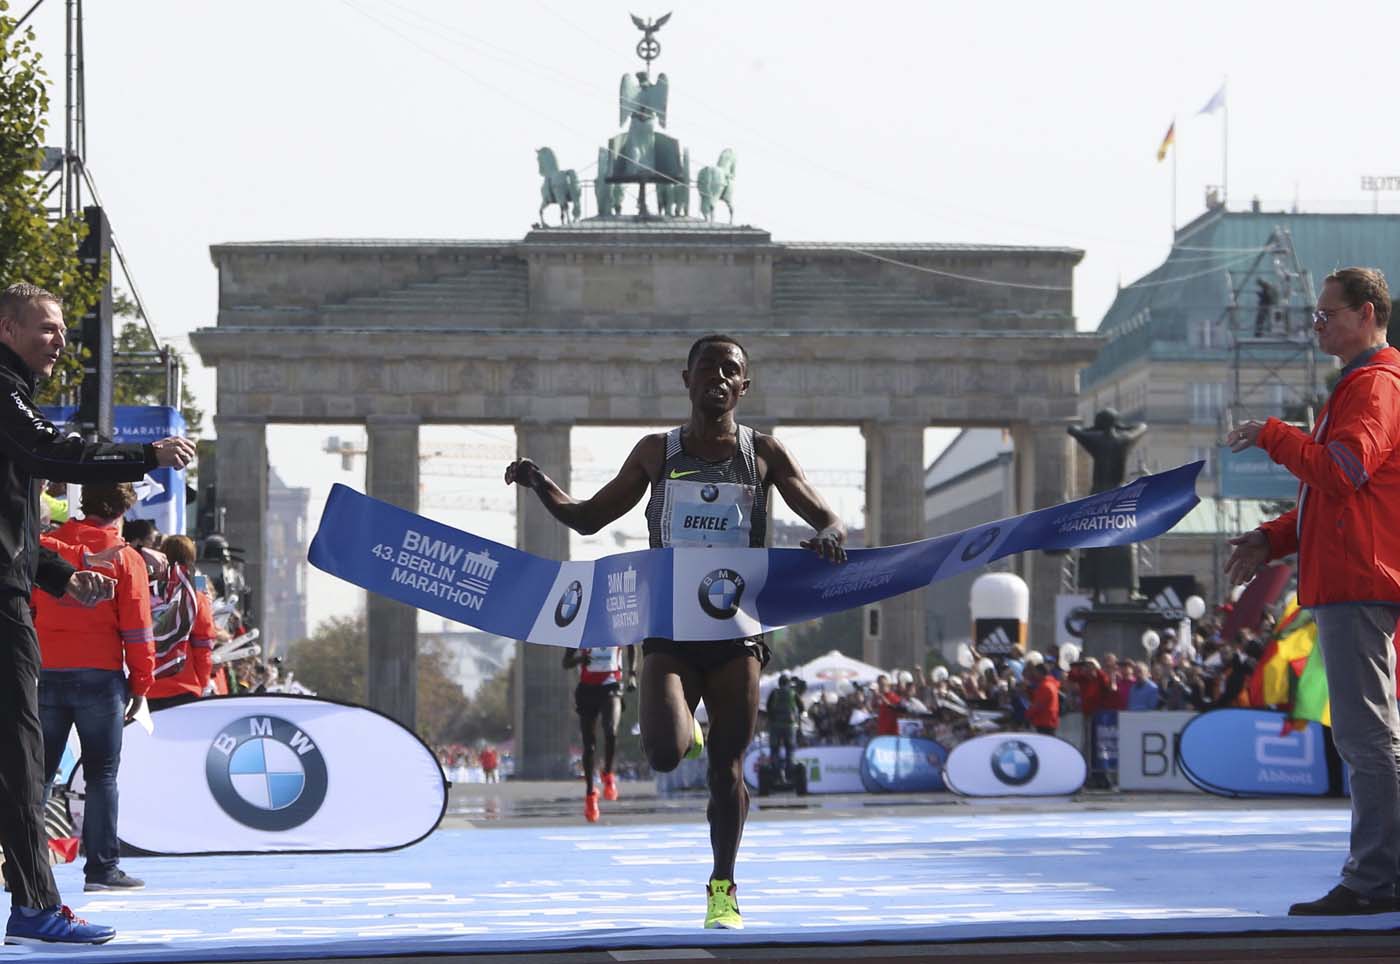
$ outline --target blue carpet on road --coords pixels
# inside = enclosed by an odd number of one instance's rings
[[[80,916],[119,928],[115,942],[83,953],[84,962],[301,958],[358,955],[718,945],[732,943],[820,943],[1256,931],[1328,928],[1390,929],[1400,925],[1396,915],[1336,920],[1288,919],[1288,903],[1319,896],[1335,885],[1346,850],[1349,817],[1346,809],[1267,809],[1249,811],[1033,812],[749,823],[737,873],[746,928],[742,933],[701,929],[710,854],[703,823],[441,831],[408,850],[384,854],[127,859],[124,868],[149,882],[143,893],[84,895],[79,866],[57,868],[61,889]],[[4,947],[0,961],[72,958],[42,948]]]

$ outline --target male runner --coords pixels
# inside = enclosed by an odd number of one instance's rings
[[[646,512],[651,547],[762,547],[765,543],[768,486],[776,487],[788,505],[818,532],[800,545],[835,563],[845,561],[845,528],[838,516],[812,487],[782,442],[737,424],[734,410],[751,385],[746,352],[732,336],[707,334],[692,345],[682,377],[692,405],[687,423],[670,431],[646,436],[634,447],[617,476],[590,499],[577,502],[561,490],[527,457],[507,467],[504,481],[532,488],[556,519],[580,533],[591,535],[622,516],[650,491]],[[644,639],[640,715],[642,742],[652,769],[663,773],[674,769],[685,755],[697,755],[703,742],[693,711],[704,698],[709,716],[709,820],[713,859],[705,927],[742,928],[733,870],[750,799],[741,774],[742,755],[755,734],[760,672],[770,653],[761,636],[709,642],[681,642],[656,638]]]
[[[614,767],[617,730],[623,707],[622,687],[625,674],[628,690],[636,689],[635,646],[565,649],[562,664],[565,669],[579,667],[579,682],[575,690],[575,708],[580,720],[583,754],[582,764],[586,783],[584,814],[589,823],[599,820],[599,795],[594,783],[594,772],[597,736],[596,725],[600,715],[603,723],[604,761],[602,772],[603,798],[611,802],[618,799]]]

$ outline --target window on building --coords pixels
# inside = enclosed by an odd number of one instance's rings
[[[1219,383],[1190,383],[1191,421],[1198,423],[1215,423],[1224,405],[1224,385]]]
[[[1214,478],[1215,448],[1208,446],[1191,446],[1191,452],[1190,461],[1204,461],[1205,465],[1201,474],[1202,478]]]

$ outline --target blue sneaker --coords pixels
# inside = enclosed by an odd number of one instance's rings
[[[74,915],[67,905],[56,905],[31,916],[25,914],[18,908],[13,908],[8,921],[5,938],[5,944],[38,944],[49,943],[72,944],[101,944],[111,940],[116,935],[115,928],[90,924]]]

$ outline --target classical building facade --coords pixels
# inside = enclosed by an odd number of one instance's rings
[[[218,323],[192,336],[204,363],[218,369],[219,498],[226,508],[229,540],[260,561],[268,520],[267,426],[274,423],[364,423],[368,432],[368,494],[416,510],[420,426],[431,423],[513,424],[520,450],[568,489],[572,426],[677,424],[688,415],[688,399],[674,386],[689,344],[703,332],[726,331],[743,340],[752,360],[753,388],[740,410],[741,420],[765,431],[781,424],[858,425],[866,440],[867,543],[885,546],[925,536],[923,431],[930,425],[997,427],[1014,439],[1014,504],[1018,512],[1062,502],[1073,489],[1073,452],[1065,429],[1078,411],[1078,372],[1096,356],[1101,338],[1077,332],[1071,312],[1072,271],[1083,252],[1071,249],[927,244],[863,245],[776,242],[763,230],[694,220],[611,217],[534,230],[519,241],[325,241],[224,244],[211,248],[219,279]],[[573,725],[568,679],[550,648],[521,645],[516,660],[516,734],[522,775],[562,773]],[[414,718],[415,611],[370,595],[370,703],[406,722]],[[913,593],[882,603],[866,622],[866,659],[892,667],[922,660],[926,650],[925,599]],[[542,556],[567,557],[569,536],[526,491],[518,500],[518,546]],[[1017,564],[1031,586],[1033,620],[1052,620],[1060,560],[1034,553]],[[249,564],[256,600],[267,574]]]

